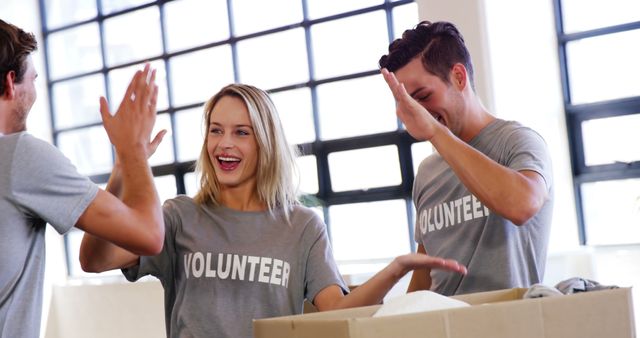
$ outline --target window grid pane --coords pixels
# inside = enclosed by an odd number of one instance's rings
[[[158,7],[154,6],[149,8],[123,15],[107,19],[104,24],[105,36],[105,49],[107,64],[112,66],[134,61],[142,60],[162,54],[162,45]]]
[[[51,94],[53,99],[56,129],[67,128],[87,124],[101,122],[101,118],[99,110],[99,96],[105,96],[104,79],[101,73],[99,74],[68,81],[56,83],[52,88]]]
[[[640,147],[629,146],[632,145],[640,145],[640,113],[639,114],[616,117],[612,117],[601,119],[587,120],[582,123],[582,130],[585,158],[585,165],[589,166],[616,163],[617,162],[629,163],[640,160]]]
[[[592,245],[607,245],[636,243],[640,242],[640,205],[640,179],[629,179],[588,183],[581,185],[587,244]]]
[[[324,84],[317,87],[320,122],[321,138],[327,140],[391,131],[397,129],[397,118],[395,112],[395,102],[381,74],[367,77]]]
[[[321,79],[365,71],[378,69],[377,63],[378,59],[388,48],[388,37],[385,12],[380,10],[374,12],[318,24],[311,27],[311,34],[315,65],[315,75],[317,79]]]
[[[401,180],[398,153],[396,145],[336,152],[329,154],[329,164],[333,191],[365,190],[371,188],[400,185]]]
[[[332,233],[334,256],[339,265],[355,261],[363,261],[390,258],[410,252],[408,229],[405,203],[404,200],[391,200],[366,203],[348,204],[329,207],[329,213],[332,224]]]
[[[563,14],[563,23],[565,32],[571,33],[615,25],[633,22],[638,20],[640,11],[640,1],[632,0],[609,0],[605,2],[601,1],[567,0],[562,0]]]
[[[563,27],[557,26],[562,84],[567,104],[566,117],[568,123],[570,151],[574,168],[574,188],[581,193],[576,196],[581,244],[600,245],[639,243],[638,231],[628,224],[638,224],[638,196],[633,192],[638,190],[638,174],[637,165],[640,155],[633,145],[637,143],[637,132],[640,113],[640,93],[634,79],[640,77],[640,70],[636,65],[640,53],[633,42],[640,38],[639,17],[640,4],[636,1],[614,0],[605,4],[591,1],[567,0],[554,0],[556,19],[561,15]],[[620,71],[613,67],[606,65],[627,65]]]
[[[167,51],[172,52],[198,46],[217,41],[226,40],[229,36],[229,28],[226,1],[196,0],[182,0],[167,3],[164,7],[165,11],[167,46]]]
[[[94,23],[90,23],[68,30],[62,31],[52,34],[48,39],[48,45],[50,69],[49,77],[52,79],[57,79],[82,73],[97,70],[102,67],[102,63],[100,51],[100,43],[98,25]],[[68,48],[68,46],[73,46],[73,48]]]
[[[567,44],[567,60],[570,78],[571,98],[573,104],[591,103],[601,101],[636,96],[640,96],[640,87],[637,83],[640,76],[640,67],[637,66],[637,62],[640,58],[640,48],[629,41],[640,41],[640,29],[573,41]],[[602,62],[603,59],[615,60],[616,65],[630,65],[622,71],[612,71],[611,62]]]
[[[388,43],[387,11],[392,12],[395,31],[414,26],[418,7],[413,3],[396,5],[379,0],[363,0],[329,3],[315,1],[310,7],[310,18],[327,16],[384,4],[384,9],[322,22],[309,27],[309,37],[304,34],[301,0],[278,0],[274,2],[232,1],[234,34],[239,40],[230,40],[226,3],[195,0],[160,2],[145,0],[103,1],[101,10],[107,19],[87,14],[96,8],[55,20],[71,23],[80,20],[92,20],[88,24],[45,35],[58,52],[49,56],[50,81],[80,75],[77,79],[53,83],[52,95],[57,114],[54,120],[58,129],[81,127],[57,134],[57,144],[82,173],[104,180],[113,165],[111,146],[102,127],[82,127],[99,121],[98,96],[108,95],[111,110],[117,109],[129,79],[145,59],[154,59],[152,65],[157,71],[156,81],[159,87],[158,110],[164,112],[158,116],[154,132],[166,128],[169,132],[150,161],[151,166],[161,167],[163,174],[155,179],[162,200],[176,196],[177,188],[174,174],[166,175],[167,170],[183,176],[186,193],[194,197],[198,188],[196,173],[184,173],[184,165],[198,158],[202,140],[201,104],[226,84],[239,80],[266,90],[279,89],[271,95],[278,108],[288,141],[313,150],[298,159],[301,193],[310,194],[307,201],[322,197],[331,197],[334,193],[326,187],[328,156],[340,159],[340,148],[324,153],[324,140],[364,135],[372,136],[397,130],[393,99],[380,75],[363,77],[357,73],[376,71],[378,57],[386,51]],[[356,153],[369,153],[367,171],[379,170],[376,180],[359,184],[365,197],[370,187],[396,187],[402,184],[397,145],[389,140],[390,145],[364,145]],[[389,210],[400,230],[395,233],[393,249],[378,258],[385,259],[408,251],[410,246],[405,201],[376,197],[384,200],[350,205],[380,205]],[[329,231],[340,237],[344,216],[337,204]],[[282,6],[290,9],[278,17],[258,14]],[[343,76],[350,78],[317,85],[314,80]],[[347,48],[340,59],[334,52],[340,44]],[[368,257],[356,257],[354,261],[343,263],[351,266],[362,258],[375,265]],[[277,27],[284,29],[266,35],[260,32]],[[199,49],[214,42],[223,42],[219,47]],[[101,45],[105,46],[106,65],[102,64]],[[309,67],[314,67],[316,79],[309,79]],[[120,14],[133,7],[146,4],[142,9]],[[314,131],[318,129],[326,132],[321,140]],[[200,15],[208,17],[208,25],[197,19]],[[73,53],[82,49],[82,58],[74,58]],[[280,52],[278,57],[267,54],[271,50]],[[380,166],[380,157],[384,158],[386,170]],[[214,24],[210,22],[213,11],[217,16]],[[339,95],[341,91],[350,94],[347,99]],[[245,39],[245,35],[255,33],[256,37]],[[307,50],[316,54],[308,59]],[[195,29],[203,34],[188,34]],[[343,185],[337,177],[333,184]],[[190,48],[195,50],[187,53],[180,52]],[[322,206],[315,209],[322,215]],[[76,268],[71,274],[81,274]],[[142,28],[131,31],[133,26]],[[103,23],[103,31],[97,29]],[[160,17],[161,5],[164,16]]]

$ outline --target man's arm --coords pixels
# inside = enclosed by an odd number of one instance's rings
[[[100,107],[103,123],[111,142],[114,146],[122,173],[121,188],[121,200],[111,193],[99,191],[95,199],[80,217],[76,226],[91,235],[117,245],[108,244],[103,241],[98,243],[111,247],[118,248],[119,260],[125,260],[130,264],[136,260],[138,255],[155,255],[161,251],[164,240],[164,225],[159,198],[153,182],[153,177],[147,159],[154,146],[149,141],[156,115],[157,86],[155,84],[155,73],[147,64],[143,71],[136,72],[116,113],[112,117],[105,99],[101,98]],[[103,260],[106,258],[100,255],[99,245],[86,247],[83,242],[84,251],[82,262]]]
[[[402,84],[398,82],[394,74],[383,68],[382,73],[397,102],[397,113],[407,126],[412,126],[411,134],[417,138],[430,141],[461,181],[483,204],[496,213],[508,219],[516,225],[522,225],[539,211],[548,197],[548,192],[545,181],[540,174],[532,171],[517,171],[499,164],[458,138],[447,128],[435,120],[427,110],[410,96]]]

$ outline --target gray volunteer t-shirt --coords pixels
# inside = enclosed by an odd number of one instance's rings
[[[345,285],[335,265],[325,226],[315,212],[303,206],[295,206],[291,214],[291,225],[286,222],[281,211],[275,211],[275,218],[268,212],[242,212],[219,206],[201,206],[185,195],[164,202],[166,236],[162,253],[151,257],[141,257],[138,266],[122,270],[128,280],[134,281],[145,275],[153,275],[160,279],[165,293],[165,317],[169,337],[253,337],[252,323],[254,319],[302,313],[304,299],[313,300],[318,292],[328,286],[336,284],[346,291]]]
[[[553,201],[553,189],[551,161],[544,140],[538,133],[516,122],[496,119],[481,131],[469,144],[498,163],[517,171],[530,170],[539,173],[546,183],[549,197],[539,212],[522,226],[518,226],[488,209],[465,187],[441,156],[436,153],[426,158],[420,165],[414,184],[413,197],[417,212],[415,232],[416,241],[422,244],[430,255],[454,259],[466,265],[468,269],[466,276],[439,270],[431,270],[432,290],[445,295],[450,295],[518,287],[526,287],[542,281],[545,267]],[[494,181],[499,182],[500,177],[496,177]]]
[[[46,223],[51,224],[58,233],[65,233],[73,226],[97,194],[99,188],[85,177],[78,174],[77,170],[61,152],[50,144],[23,132],[14,134],[0,136],[0,312],[0,337],[19,337],[38,338],[42,308],[42,295],[45,264],[45,235]]]

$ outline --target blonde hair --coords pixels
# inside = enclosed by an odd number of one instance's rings
[[[222,97],[230,96],[242,99],[247,108],[258,146],[257,177],[257,193],[261,201],[265,202],[270,212],[281,206],[287,219],[292,205],[298,204],[297,195],[297,187],[293,180],[296,169],[295,159],[297,152],[288,144],[275,106],[266,92],[253,86],[242,84],[230,84],[223,88],[206,102],[204,108],[204,121],[205,137],[196,166],[196,172],[200,177],[200,188],[194,199],[197,203],[219,205],[219,199],[220,187],[207,148],[208,131],[211,114],[215,106]]]

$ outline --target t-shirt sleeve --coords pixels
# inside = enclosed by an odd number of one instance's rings
[[[310,222],[314,222],[315,236],[312,237],[312,241],[306,265],[305,292],[305,298],[312,302],[316,296],[318,292],[331,285],[338,285],[342,290],[345,295],[349,292],[345,282],[340,274],[334,259],[325,224],[320,220],[318,216],[314,215],[314,217]]]
[[[529,128],[525,127],[521,127],[514,130],[514,132],[509,136],[508,143],[512,144],[507,154],[507,166],[512,169],[518,171],[528,170],[537,172],[545,181],[548,189],[550,189],[553,183],[552,180],[553,176],[552,173],[551,160],[546,143],[540,134]]]
[[[174,242],[175,226],[178,219],[172,211],[172,206],[167,201],[163,206],[163,212],[165,228],[165,237],[163,247],[161,252],[154,256],[140,256],[138,265],[127,268],[121,270],[126,279],[133,282],[147,275],[151,275],[159,279],[163,284],[168,280],[172,280],[174,274],[172,262],[175,255]]]
[[[58,233],[64,233],[71,229],[97,195],[99,188],[85,176],[79,174],[74,165],[55,147],[30,135],[26,134],[21,136],[16,146],[11,167],[11,190],[14,201],[27,213],[42,219],[53,226]]]

